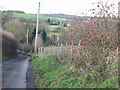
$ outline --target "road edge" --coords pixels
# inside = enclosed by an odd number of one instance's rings
[[[32,66],[31,59],[30,57],[28,64],[28,67],[26,75],[26,87],[28,88],[32,88],[32,90],[36,90],[35,84],[35,80]]]

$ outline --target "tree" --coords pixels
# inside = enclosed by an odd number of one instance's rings
[[[20,44],[16,41],[18,41],[16,38],[11,32],[8,32],[4,30],[2,32],[2,54],[3,58],[6,57],[11,57],[17,55],[18,44]],[[0,33],[1,33],[1,32],[0,31]]]
[[[29,25],[30,30],[29,31],[29,41],[31,45],[35,37],[36,31],[35,25]],[[42,37],[42,33],[41,35],[42,32],[40,32],[44,29],[46,31],[50,31],[48,29],[48,25],[47,27],[46,23],[42,23],[40,24],[39,25],[38,36]]]
[[[2,14],[2,26],[5,31],[6,29],[6,24],[8,21],[13,19],[13,12],[7,11],[3,11]]]
[[[48,17],[48,23],[50,24],[51,21]]]
[[[16,19],[11,19],[13,20],[10,20],[6,23],[5,28],[6,26],[6,31],[11,32],[12,32],[19,41],[20,43],[22,40],[23,44],[26,39],[25,34],[26,36],[26,25],[20,21]]]
[[[60,25],[60,21],[58,21],[58,25]]]
[[[32,43],[35,37],[36,32],[36,28],[34,28],[34,30],[30,33],[29,37],[29,41],[32,45]],[[41,32],[39,28],[38,33],[39,35]]]
[[[108,2],[103,3],[101,0],[97,5],[98,8],[96,9],[91,9],[92,13],[93,13],[93,17],[92,17],[86,21],[80,18],[77,18],[75,21],[71,23],[69,31],[70,33],[71,38],[69,42],[68,43],[74,47],[72,51],[71,60],[71,64],[74,64],[75,67],[78,68],[81,73],[85,73],[86,74],[89,72],[94,72],[92,77],[91,80],[98,82],[104,81],[105,80],[109,78],[107,77],[112,78],[108,76],[110,76],[114,73],[111,66],[113,63],[118,61],[118,53],[116,48],[118,48],[118,19],[115,14],[115,13],[112,12],[114,7],[113,6],[112,8],[113,4],[112,2],[110,6]],[[113,76],[117,75],[117,73],[116,72]],[[78,47],[75,46],[78,45]],[[72,49],[67,49],[70,50]],[[69,51],[68,52],[69,54]]]
[[[42,38],[44,44],[46,41],[47,35],[44,29],[42,31]]]
[[[29,43],[30,41],[31,45],[35,37],[36,32],[36,28],[35,27],[32,33],[31,32],[29,39]]]

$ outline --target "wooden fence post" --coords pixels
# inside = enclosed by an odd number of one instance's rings
[[[70,58],[72,58],[73,46],[73,41],[71,46],[70,47],[70,51],[71,49],[70,54]]]
[[[64,54],[63,51],[63,43],[61,43],[60,48],[60,55],[62,58]]]
[[[58,44],[58,53],[57,57],[59,58],[60,52],[60,44]]]
[[[78,49],[79,49],[77,53],[79,54],[80,47],[81,45],[80,46],[81,39],[78,44]]]
[[[40,54],[40,47],[38,47],[38,54]]]

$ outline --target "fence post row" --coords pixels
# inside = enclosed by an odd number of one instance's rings
[[[57,45],[45,46],[47,47],[42,46],[38,48],[38,54],[44,55],[42,54],[48,55],[52,55],[53,56],[54,55],[59,57],[59,56],[63,54],[63,55],[66,54],[66,50],[68,49],[68,43],[66,41],[66,45],[64,47],[63,43]],[[73,45],[74,47],[73,42],[72,45],[69,46],[70,48],[70,59],[72,57],[73,47]],[[80,40],[78,43],[78,46],[75,46],[76,48],[80,48]],[[78,52],[79,54],[79,51]]]

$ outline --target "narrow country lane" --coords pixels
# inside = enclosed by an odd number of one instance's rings
[[[30,57],[23,55],[19,55],[19,57],[8,61],[4,62],[1,64],[0,65],[2,65],[2,68],[0,66],[0,69],[2,69],[2,83],[2,88],[26,88],[26,75],[27,71]]]

